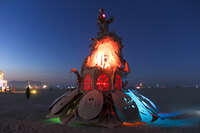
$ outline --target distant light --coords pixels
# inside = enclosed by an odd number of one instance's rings
[[[43,85],[42,88],[45,89],[47,88],[47,85]]]
[[[26,89],[28,86],[31,90],[32,88],[32,87],[29,83],[29,85],[27,85]]]
[[[103,16],[101,17],[106,18],[106,15],[104,14],[101,15]]]
[[[140,86],[136,86],[136,89],[140,89]]]
[[[31,94],[37,94],[37,91],[35,90],[31,90]]]
[[[36,85],[31,88],[33,89],[41,89],[39,88],[41,87]]]

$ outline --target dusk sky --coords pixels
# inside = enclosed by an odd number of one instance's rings
[[[181,80],[200,80],[200,63],[199,59],[200,55],[200,1],[198,0],[133,0],[103,0],[99,1],[93,0],[19,0],[0,0],[0,69],[5,72],[6,79],[11,80],[27,80],[66,81],[72,77],[69,73],[71,68],[77,68],[79,71],[85,57],[89,54],[89,46],[92,42],[88,38],[96,37],[98,29],[96,21],[99,8],[104,8],[108,16],[114,16],[115,20],[110,26],[110,30],[116,32],[122,39],[124,47],[123,52],[124,57],[129,63],[131,70],[128,80],[137,81],[135,80],[153,81],[162,80],[166,81]]]

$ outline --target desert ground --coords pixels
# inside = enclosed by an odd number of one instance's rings
[[[109,128],[89,127],[68,127],[70,126],[46,122],[46,118],[45,117],[48,111],[48,107],[55,99],[63,94],[67,90],[46,90],[44,91],[39,91],[37,95],[32,95],[29,100],[26,99],[25,94],[10,94],[0,93],[0,133],[69,133],[77,133],[81,132],[94,133],[100,132],[101,133],[118,133],[122,132],[131,133],[169,133],[167,132],[174,133],[200,133],[200,124],[195,126],[187,127],[153,127],[143,126],[123,127],[108,129]],[[191,89],[171,88],[165,89],[161,88],[157,89],[153,88],[149,89],[147,88],[140,91],[143,95],[149,98],[157,105],[161,112],[173,112],[186,109],[193,109],[200,110],[200,89],[190,88]]]

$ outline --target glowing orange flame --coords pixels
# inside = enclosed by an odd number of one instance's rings
[[[123,122],[122,125],[125,126],[137,126],[146,125],[146,123],[142,122],[137,122],[133,123]]]
[[[94,48],[90,56],[88,56],[86,64],[89,67],[99,67],[105,69],[115,69],[121,67],[121,63],[119,55],[120,49],[118,43],[114,41],[111,37],[106,37],[101,40],[97,41],[97,43]]]

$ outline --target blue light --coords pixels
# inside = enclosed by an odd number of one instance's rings
[[[130,97],[132,99],[127,102],[135,102],[136,105],[139,111],[140,119],[141,117],[141,122],[145,122],[148,123],[149,126],[154,126],[171,127],[179,127],[192,126],[196,125],[200,123],[200,118],[195,117],[187,118],[181,118],[178,116],[186,115],[188,114],[183,112],[167,113],[159,113],[159,111],[155,104],[152,101],[138,93],[138,92],[134,90],[128,89],[128,91],[124,91],[124,93]],[[154,115],[158,117],[158,119],[154,121],[151,120],[153,119],[152,115]],[[134,105],[131,105],[131,107],[134,107]],[[147,102],[147,103],[145,102],[146,100]],[[174,119],[171,119],[172,118]]]
[[[130,90],[126,91],[125,94],[129,96],[130,98],[131,96],[131,101],[129,102],[135,102],[138,108],[140,117],[142,122],[150,123],[152,120],[152,118],[151,111],[147,109],[147,104],[145,103],[138,97],[134,94],[134,91]]]

